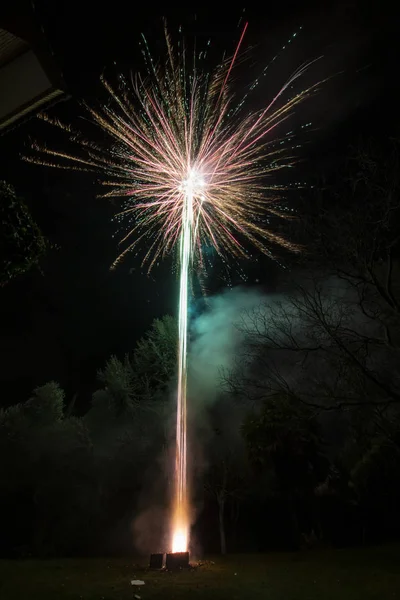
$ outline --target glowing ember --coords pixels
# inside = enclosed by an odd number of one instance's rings
[[[173,535],[172,549],[173,553],[180,552],[184,552],[187,550],[188,540],[187,529],[182,528],[175,531]]]

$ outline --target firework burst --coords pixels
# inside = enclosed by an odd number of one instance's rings
[[[106,150],[87,140],[78,132],[47,115],[41,115],[42,119],[65,130],[71,141],[80,147],[76,152],[57,151],[42,145],[34,145],[36,155],[24,159],[43,165],[100,172],[102,184],[109,189],[102,196],[125,198],[124,209],[115,215],[134,224],[120,241],[122,250],[115,261],[115,265],[146,238],[148,242],[143,262],[151,270],[155,262],[177,247],[183,230],[187,190],[191,192],[193,258],[203,264],[202,247],[212,246],[222,255],[247,256],[242,242],[248,241],[263,253],[271,254],[271,246],[279,245],[296,251],[293,244],[262,225],[268,213],[283,217],[288,216],[278,208],[283,187],[268,182],[268,178],[279,170],[294,164],[288,144],[279,146],[273,131],[292,114],[294,108],[314,92],[317,84],[302,90],[288,100],[281,102],[284,95],[305,72],[311,63],[301,66],[263,109],[256,112],[247,112],[244,98],[237,102],[229,87],[232,72],[245,31],[245,27],[233,58],[220,64],[212,74],[197,69],[194,58],[189,70],[187,52],[175,53],[167,31],[165,35],[167,60],[164,66],[157,66],[145,46],[144,52],[148,67],[146,78],[136,75],[131,85],[117,91],[104,79],[103,83],[112,101],[98,110],[86,107],[93,121],[109,134],[115,143]]]
[[[246,24],[232,58],[223,62],[211,73],[198,68],[194,54],[190,59],[183,46],[176,52],[166,31],[166,61],[162,67],[155,63],[145,42],[143,52],[147,65],[147,77],[135,76],[131,85],[115,90],[107,81],[103,81],[111,102],[98,109],[86,107],[93,121],[114,141],[106,151],[58,121],[42,114],[43,119],[62,128],[79,148],[75,153],[62,152],[36,145],[34,157],[26,160],[50,166],[98,172],[106,189],[104,197],[124,197],[123,210],[117,215],[132,224],[121,241],[122,249],[113,266],[140,243],[146,247],[143,261],[151,269],[158,260],[175,248],[179,249],[180,272],[176,479],[172,545],[174,551],[186,551],[188,544],[188,509],[186,447],[186,378],[188,286],[191,269],[204,267],[203,247],[213,246],[220,255],[248,256],[245,247],[249,243],[270,256],[272,244],[296,250],[295,246],[263,225],[268,214],[287,216],[279,210],[280,186],[268,182],[272,174],[292,164],[293,158],[285,145],[277,145],[276,130],[298,105],[316,90],[317,84],[307,88],[287,99],[283,98],[297,79],[302,76],[309,65],[301,66],[265,107],[255,112],[246,111],[246,95],[237,102],[230,89],[230,79],[246,29]]]

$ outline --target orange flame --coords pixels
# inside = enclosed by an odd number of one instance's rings
[[[184,552],[188,551],[189,533],[189,522],[187,506],[180,504],[175,507],[173,523],[172,542],[172,552]]]

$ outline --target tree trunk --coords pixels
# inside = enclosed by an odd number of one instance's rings
[[[220,540],[221,554],[224,555],[226,554],[226,545],[225,522],[225,500],[224,495],[218,495],[219,515],[219,526]]]
[[[290,518],[292,526],[293,538],[294,545],[297,549],[301,547],[302,538],[299,526],[295,504],[295,500],[291,492],[288,492],[287,497],[287,505]]]
[[[232,514],[231,518],[232,524],[232,534],[231,543],[233,546],[234,551],[237,551],[237,527],[239,518],[240,506],[240,500],[236,498],[232,500]]]
[[[226,545],[225,522],[225,498],[218,498],[219,508],[219,526],[220,538],[221,554],[224,555],[226,554]]]

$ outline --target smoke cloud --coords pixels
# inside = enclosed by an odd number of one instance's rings
[[[193,524],[202,509],[202,501],[203,493],[197,494],[196,489],[199,483],[202,491],[202,478],[208,467],[208,450],[213,438],[208,411],[212,406],[217,407],[216,403],[220,390],[220,370],[233,368],[237,354],[243,341],[243,334],[236,328],[243,311],[250,310],[266,300],[260,290],[237,287],[208,299],[207,308],[201,310],[194,305],[195,315],[192,319],[190,329],[188,384],[189,419],[191,420],[189,443],[190,448],[188,459],[190,466],[191,506],[191,519]],[[136,548],[144,554],[169,548],[169,536],[170,516],[169,499],[165,493],[173,464],[174,437],[167,451],[162,454],[150,472],[146,474],[146,483],[137,508],[137,515],[132,523],[132,531]],[[239,429],[233,406],[229,413],[229,420],[225,419],[226,434],[238,444],[233,432]],[[169,407],[171,411],[171,433],[175,426],[176,390],[171,393]],[[191,552],[200,552],[196,545],[196,539],[191,539]]]
[[[243,311],[250,310],[266,300],[264,295],[257,289],[242,288],[238,287],[209,299],[208,309],[193,319],[190,330],[189,359],[189,379],[188,386],[190,400],[201,406],[211,404],[218,395],[221,370],[231,369],[243,339],[243,335],[236,326]]]

